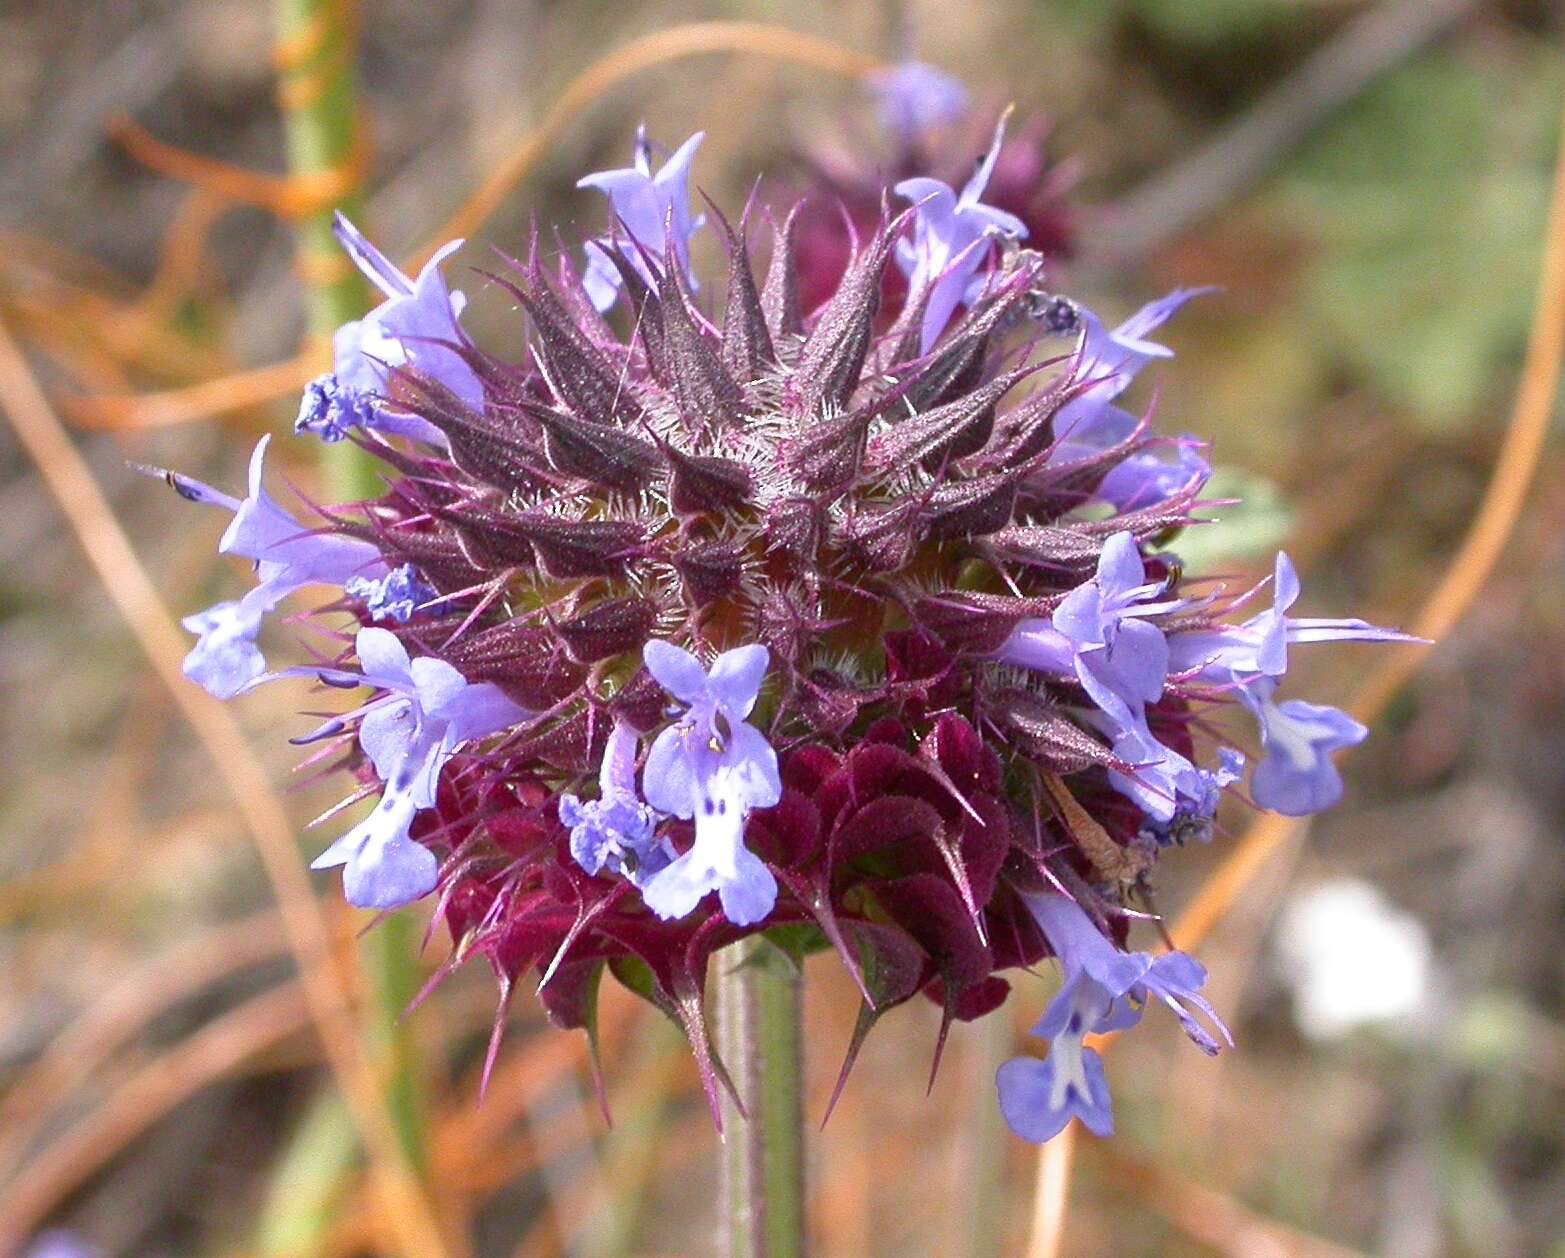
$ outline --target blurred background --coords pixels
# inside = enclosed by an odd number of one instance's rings
[[[1165,331],[1179,357],[1143,378],[1163,428],[1211,438],[1219,492],[1245,500],[1180,548],[1194,567],[1249,576],[1286,545],[1305,576],[1305,612],[1408,624],[1446,570],[1484,489],[1511,407],[1535,289],[1565,74],[1565,12],[1545,0],[837,0],[826,6],[778,0],[479,0],[318,5],[289,0],[7,0],[0,8],[0,322],[26,355],[168,607],[181,614],[238,590],[239,574],[212,554],[221,521],[176,506],[128,463],[171,465],[232,487],[256,432],[286,430],[311,358],[306,293],[335,279],[296,244],[325,197],[358,195],[370,234],[394,256],[415,255],[485,179],[524,159],[525,178],[496,197],[449,274],[485,264],[487,243],[521,253],[532,215],[573,243],[602,225],[601,199],[572,188],[581,173],[625,164],[637,122],[669,144],[706,129],[694,183],[736,208],[760,171],[773,203],[822,186],[850,199],[896,171],[852,67],[917,55],[968,83],[976,120],[933,155],[961,179],[1005,103],[1017,103],[1008,179],[1057,257],[1056,285],[1114,320],[1176,285],[1220,284]],[[1198,950],[1240,1049],[1207,1061],[1164,1019],[1110,1057],[1121,1135],[1077,1148],[1063,1253],[1074,1255],[1565,1256],[1565,465],[1551,447],[1496,573],[1351,762],[1347,802],[1269,860]],[[211,757],[150,668],[11,426],[0,429],[0,1250],[51,1255],[346,1255],[399,1252],[299,987],[274,887]],[[424,918],[365,939],[330,878],[312,884],[373,1074],[417,1148],[423,1200],[453,1255],[662,1255],[710,1253],[717,1225],[717,1146],[680,1039],[652,1010],[606,986],[600,1040],[612,1129],[597,1111],[584,1042],[547,1028],[529,992],[517,998],[489,1098],[474,1100],[496,992],[480,968],[461,970],[398,1027],[392,1015],[446,956],[437,936],[410,972]],[[881,1023],[811,1156],[814,1243],[829,1258],[1024,1253],[1037,1157],[999,1127],[989,1075],[1048,995],[1047,979],[1024,977],[990,1027],[959,1026],[926,1098],[938,1010],[919,1000]],[[532,152],[524,143],[583,70],[642,36],[708,20],[771,22],[857,50],[837,68],[745,51],[682,56],[598,88]],[[278,89],[313,38],[358,79],[343,184],[291,184],[284,115],[311,102]],[[336,801],[331,789],[290,780],[298,695],[276,687],[232,706],[297,826]],[[809,1114],[822,1113],[857,1011],[849,981],[824,957],[808,982]],[[1372,650],[1348,647],[1300,659],[1291,693],[1342,703],[1377,664]],[[1159,867],[1159,907],[1186,905],[1250,822],[1236,809],[1211,848],[1176,852]],[[505,349],[506,305],[471,277],[477,336]],[[280,443],[299,484],[320,484],[307,443]],[[4,408],[17,406],[18,372],[5,367]]]

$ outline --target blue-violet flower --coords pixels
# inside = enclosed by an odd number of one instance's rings
[[[388,571],[379,550],[369,543],[336,534],[315,532],[297,521],[272,499],[263,486],[265,453],[271,437],[260,438],[250,458],[247,497],[241,501],[191,478],[170,475],[171,484],[187,499],[219,506],[235,515],[219,542],[218,551],[254,560],[259,584],[240,600],[222,602],[183,619],[183,626],[200,637],[184,661],[183,673],[218,698],[231,698],[265,671],[265,661],[255,643],[263,617],[294,591],[307,585],[342,585],[356,577],[376,579]]]
[[[569,828],[571,855],[586,872],[596,875],[606,868],[639,884],[669,865],[671,854],[667,844],[656,839],[655,831],[661,816],[638,797],[634,773],[639,740],[634,728],[622,720],[616,721],[605,746],[599,779],[600,791],[598,800],[583,801],[570,792],[559,796],[558,815],[561,823]]]
[[[643,773],[645,798],[653,808],[680,818],[695,818],[694,845],[642,886],[643,897],[657,915],[671,919],[686,916],[709,891],[717,890],[725,915],[737,926],[761,921],[771,910],[778,894],[775,876],[743,843],[744,822],[752,809],[774,806],[782,795],[776,755],[762,733],[744,721],[754,706],[770,660],[766,647],[754,644],[721,653],[708,672],[690,652],[656,639],[644,646],[643,660],[656,682],[688,708],[681,718],[657,735]]]
[[[310,865],[314,870],[343,866],[345,899],[356,907],[382,909],[400,906],[428,893],[435,885],[439,865],[433,853],[408,835],[417,812],[434,806],[440,769],[460,745],[520,723],[530,715],[490,682],[469,683],[453,665],[433,657],[410,658],[404,645],[388,630],[369,627],[359,630],[355,643],[362,672],[320,668],[293,668],[277,675],[313,675],[333,685],[367,685],[386,692],[345,718],[334,720],[317,733],[338,731],[346,718],[358,721],[358,742],[384,784],[380,802],[371,814],[333,843]]]
[[[1084,1043],[1086,1035],[1124,1029],[1136,1023],[1149,1000],[1156,998],[1172,1009],[1188,1036],[1206,1053],[1215,1054],[1219,1040],[1194,1018],[1190,1006],[1205,1014],[1225,1042],[1232,1044],[1228,1031],[1199,991],[1207,976],[1203,967],[1186,953],[1172,952],[1155,957],[1145,953],[1119,951],[1076,902],[1059,893],[1026,895],[1026,904],[1063,969],[1062,986],[1031,1032],[1052,1042],[1046,1060],[1020,1056],[1001,1065],[997,1077],[1001,1110],[1010,1128],[1024,1139],[1042,1143],[1058,1133],[1073,1116],[1100,1137],[1112,1134],[1113,1124],[1109,1093],[1098,1054]]]
[[[926,133],[961,120],[970,108],[970,94],[960,81],[931,65],[907,59],[892,67],[874,71],[868,78],[882,126],[905,146],[916,144]]]
[[[897,183],[894,191],[915,206],[913,239],[898,241],[896,261],[908,278],[911,301],[924,294],[925,304],[921,334],[921,351],[929,351],[959,305],[971,303],[981,291],[984,277],[980,275],[995,236],[1019,240],[1027,235],[1027,227],[1016,215],[981,202],[1003,143],[1006,117],[999,119],[991,146],[959,194],[938,179],[920,175]]]
[[[688,241],[704,223],[704,216],[692,218],[689,211],[688,177],[694,155],[706,133],[693,133],[666,161],[654,176],[651,169],[652,146],[643,129],[638,129],[631,167],[593,173],[579,179],[577,187],[597,189],[607,195],[616,224],[609,237],[595,242],[587,250],[587,264],[581,282],[597,310],[606,310],[613,304],[622,281],[606,252],[614,248],[653,287],[657,283],[642,254],[643,249],[659,260],[664,256],[665,233],[670,234],[677,260],[692,293],[698,288],[690,269]]]
[[[388,373],[395,368],[407,366],[442,386],[471,409],[483,407],[483,388],[474,370],[451,343],[460,337],[458,318],[466,305],[463,293],[450,291],[438,267],[465,242],[458,240],[445,244],[430,257],[414,280],[408,277],[363,236],[340,212],[333,223],[336,238],[365,277],[387,298],[362,319],[344,324],[333,337],[334,371],[315,380],[306,389],[294,429],[312,432],[328,443],[342,440],[354,425],[443,445],[445,438],[433,425],[384,399]]]

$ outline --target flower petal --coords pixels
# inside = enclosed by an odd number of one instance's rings
[[[358,740],[363,751],[370,759],[379,778],[384,782],[391,781],[411,753],[416,730],[416,718],[412,702],[402,696],[368,704],[359,725]]]
[[[690,818],[698,807],[699,793],[687,744],[690,733],[688,724],[672,726],[663,730],[652,744],[643,772],[643,793],[648,803],[658,811],[680,818]]]
[[[407,796],[388,795],[371,815],[356,829],[362,833],[357,851],[346,861],[343,879],[345,899],[355,907],[381,910],[399,907],[430,893],[438,879],[438,861],[432,852],[408,836],[408,829],[417,810]]]
[[[761,732],[746,723],[733,726],[731,742],[721,758],[725,774],[732,784],[732,797],[746,809],[772,807],[781,799],[781,783],[776,753]]]
[[[407,651],[397,636],[384,628],[366,627],[358,631],[355,641],[355,650],[364,673],[370,677],[396,681],[401,689],[412,690],[414,683]]]
[[[717,877],[702,855],[693,847],[642,884],[641,891],[644,902],[659,917],[665,920],[681,920],[695,909],[703,897],[717,887]]]
[[[725,915],[734,926],[751,926],[765,919],[771,912],[777,899],[778,887],[775,877],[760,859],[741,846],[736,854],[735,870],[732,876],[720,882],[718,887],[720,902]]]
[[[186,629],[199,635],[199,640],[186,656],[182,666],[183,674],[216,698],[232,699],[265,671],[265,660],[254,642],[262,619],[261,610],[243,601],[227,601],[186,617],[181,622]]]
[[[333,233],[341,246],[363,275],[389,298],[405,296],[412,291],[413,285],[406,275],[392,263],[339,211],[334,214]]]
[[[665,641],[655,639],[646,643],[643,649],[643,660],[648,670],[665,690],[688,705],[693,705],[708,694],[707,672],[692,653]]]
[[[706,677],[706,692],[727,710],[728,715],[743,720],[752,710],[769,665],[769,652],[764,645],[750,644],[720,653]]]

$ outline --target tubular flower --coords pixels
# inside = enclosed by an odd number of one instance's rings
[[[927,133],[963,120],[970,107],[969,92],[960,81],[929,64],[911,60],[872,73],[869,79],[882,127],[906,146],[916,145]]]
[[[386,299],[364,318],[341,326],[333,338],[334,369],[307,385],[294,430],[313,433],[328,443],[342,440],[354,426],[436,442],[440,433],[385,396],[392,369],[412,368],[469,406],[482,406],[483,390],[477,376],[453,342],[466,298],[449,290],[440,272],[439,265],[465,242],[458,240],[447,243],[430,257],[416,279],[410,279],[383,255],[339,212],[333,225],[336,238],[360,272]]]
[[[679,270],[693,291],[697,288],[690,270],[688,241],[703,224],[704,217],[690,217],[688,182],[691,163],[704,137],[704,131],[692,135],[672,154],[654,176],[651,169],[652,146],[643,129],[638,130],[631,167],[594,173],[579,179],[577,187],[597,189],[607,195],[616,224],[629,238],[619,240],[617,231],[607,239],[594,242],[588,250],[583,283],[594,306],[601,311],[611,307],[623,281],[610,256],[615,252],[649,284],[657,282],[642,252],[661,255],[666,233],[672,239]]]
[[[1207,977],[1204,968],[1183,952],[1170,952],[1159,956],[1121,951],[1071,898],[1057,893],[1025,896],[1027,905],[1063,970],[1061,988],[1031,1032],[1052,1042],[1046,1061],[1023,1056],[1004,1063],[997,1074],[1000,1105],[1008,1125],[1022,1138],[1041,1143],[1059,1132],[1073,1116],[1101,1137],[1113,1132],[1109,1093],[1099,1056],[1084,1044],[1086,1035],[1119,1030],[1134,1025],[1149,1002],[1156,999],[1172,1010],[1193,1042],[1209,1055],[1218,1052],[1219,1042],[1189,1011],[1198,1009],[1231,1047],[1229,1032],[1199,992]]]
[[[896,261],[908,278],[910,300],[924,302],[920,349],[927,353],[960,304],[971,304],[981,286],[980,274],[996,239],[1020,240],[1027,235],[1027,226],[1018,216],[981,201],[1002,149],[1007,118],[1002,117],[996,127],[991,146],[959,193],[938,179],[919,175],[899,182],[894,191],[916,207],[912,238],[899,243]]]
[[[1098,1132],[1111,1128],[1106,1078],[1085,1037],[1165,1003],[1204,1049],[1227,1037],[1198,994],[1204,975],[1193,959],[1126,948],[1127,897],[1179,843],[1210,839],[1220,798],[1244,777],[1245,759],[1221,737],[1223,713],[1254,713],[1264,753],[1247,782],[1255,801],[1292,811],[1322,807],[1341,789],[1328,753],[1363,733],[1332,710],[1274,696],[1293,644],[1401,637],[1358,621],[1294,618],[1298,582],[1280,557],[1273,608],[1253,614],[1247,594],[1191,593],[1166,545],[1191,523],[1205,471],[1116,406],[1136,371],[1169,352],[1147,338],[1191,294],[1175,293],[1114,328],[1045,284],[1045,258],[1019,244],[1017,223],[982,204],[999,134],[967,187],[899,184],[909,207],[876,221],[822,301],[805,300],[793,218],[777,212],[764,281],[751,266],[750,216],[712,215],[729,255],[720,301],[699,301],[687,251],[690,139],[654,176],[644,140],[633,168],[584,180],[609,195],[614,223],[582,269],[559,251],[506,260],[489,279],[514,298],[525,353],[491,357],[454,323],[461,307],[432,265],[409,281],[347,228],[342,239],[388,300],[340,340],[365,348],[317,388],[357,416],[349,386],[375,399],[355,438],[382,464],[384,492],[300,523],[264,494],[258,446],[244,501],[172,475],[179,492],[235,514],[220,548],[257,562],[258,590],[191,619],[201,638],[187,671],[223,694],[282,676],[368,692],[367,701],[299,738],[378,804],[315,862],[341,868],[349,902],[381,910],[429,895],[460,959],[484,958],[507,1000],[530,971],[551,1019],[589,1029],[597,984],[613,975],[676,1019],[691,1041],[713,1111],[727,1075],[709,1040],[701,1001],[712,952],[757,932],[795,953],[834,951],[865,1001],[853,1050],[879,1016],[922,993],[951,1021],[983,1017],[1008,999],[1006,971],[1058,956],[1065,983],[1038,1026],[1049,1057],[1007,1064],[999,1079],[1002,1109],[1024,1137],[1046,1139],[1073,1114]],[[326,587],[321,640],[343,644],[336,657],[267,674],[253,643],[261,614],[301,586]],[[879,301],[898,257],[913,280],[913,300],[889,319]]]
[[[387,572],[378,547],[349,537],[314,531],[294,519],[266,493],[263,482],[265,454],[271,437],[262,436],[251,455],[247,498],[238,500],[194,479],[170,475],[170,482],[185,499],[216,505],[234,514],[218,545],[219,553],[242,556],[254,562],[259,584],[240,600],[224,602],[185,618],[182,625],[200,638],[184,662],[183,673],[218,698],[232,698],[265,670],[264,660],[255,643],[263,617],[295,590],[311,585],[343,585],[355,580],[374,579]]]
[[[1290,558],[1280,551],[1274,564],[1274,606],[1237,625],[1197,627],[1174,636],[1170,650],[1172,667],[1193,677],[1234,689],[1243,705],[1254,715],[1261,732],[1263,756],[1251,779],[1251,793],[1260,806],[1291,816],[1307,815],[1335,806],[1342,794],[1342,780],[1330,758],[1330,752],[1362,742],[1369,730],[1340,710],[1299,700],[1274,702],[1274,691],[1287,669],[1289,645],[1343,641],[1419,641],[1408,635],[1357,619],[1293,618],[1286,614],[1300,596],[1300,585]]]
[[[755,704],[768,664],[767,648],[754,644],[721,653],[708,673],[691,653],[656,639],[642,650],[646,667],[660,686],[689,707],[681,720],[661,731],[649,754],[645,777],[648,802],[666,813],[695,821],[694,845],[648,881],[642,891],[648,906],[661,918],[680,918],[688,914],[708,891],[717,890],[725,914],[734,925],[747,926],[765,919],[778,896],[775,877],[743,843],[744,823],[752,809],[775,806],[782,795],[776,754],[759,731],[744,722]]]
[[[561,824],[569,828],[571,855],[587,873],[596,875],[606,868],[637,882],[667,866],[670,859],[666,844],[655,837],[660,814],[639,798],[635,783],[635,764],[639,739],[633,727],[622,720],[616,721],[605,746],[599,776],[600,798],[584,802],[571,792],[559,796],[558,811]]]
[[[417,812],[434,807],[440,771],[460,745],[523,722],[530,715],[490,682],[471,684],[449,663],[431,656],[410,659],[404,644],[386,629],[364,628],[357,633],[355,648],[363,673],[324,668],[290,670],[292,675],[313,675],[332,686],[368,686],[384,692],[345,718],[332,720],[321,733],[338,733],[350,722],[357,724],[357,742],[383,785],[380,803],[371,814],[333,843],[311,865],[315,870],[343,866],[345,899],[356,907],[383,909],[401,906],[428,893],[436,885],[437,861],[430,851],[408,837]]]

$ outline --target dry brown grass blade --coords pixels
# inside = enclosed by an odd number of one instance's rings
[[[0,1254],[16,1253],[55,1205],[94,1171],[175,1105],[224,1075],[263,1048],[310,1027],[311,1013],[299,984],[291,982],[251,1000],[216,1019],[146,1066],[90,1116],[79,1121],[0,1194]]]
[[[441,242],[471,234],[523,180],[572,121],[606,91],[630,76],[669,60],[706,53],[729,52],[775,57],[849,76],[862,76],[880,64],[876,59],[833,42],[770,24],[747,22],[703,22],[677,26],[636,39],[594,63],[569,83],[540,122],[486,177],[435,235],[433,242],[407,263],[415,272]],[[307,352],[294,359],[155,394],[127,394],[73,398],[64,406],[73,424],[85,427],[122,429],[162,427],[207,420],[277,399],[301,388],[320,369],[319,353]],[[162,145],[126,119],[116,123],[119,137],[146,163],[173,176],[195,182],[207,196],[229,202],[258,201],[286,216],[316,207],[323,190],[293,180],[229,168]]]
[[[108,591],[177,706],[200,739],[253,838],[273,888],[323,1048],[378,1175],[389,1221],[402,1254],[441,1256],[448,1251],[430,1205],[407,1162],[380,1098],[378,1083],[362,1054],[342,977],[329,959],[327,931],[296,848],[293,825],[231,711],[184,679],[180,670],[186,643],[78,451],[74,448],[6,327],[0,323],[0,404]]]
[[[104,994],[80,1014],[16,1080],[0,1100],[0,1180],[12,1174],[59,1099],[95,1075],[106,1060],[160,1012],[198,992],[224,976],[281,954],[286,947],[277,913],[269,909],[211,929],[187,939]]]
[[[539,124],[499,161],[434,235],[431,243],[404,264],[415,273],[435,250],[448,240],[471,235],[521,182],[575,118],[610,88],[635,74],[671,60],[708,53],[746,53],[796,62],[845,76],[859,77],[877,68],[879,60],[834,42],[764,22],[714,21],[678,25],[637,38],[599,59],[572,79],[547,110]]]
[[[1185,1234],[1232,1258],[1252,1258],[1256,1255],[1274,1255],[1278,1258],[1365,1258],[1361,1252],[1317,1236],[1305,1233],[1258,1213],[1228,1195],[1186,1177],[1166,1170],[1151,1161],[1104,1148],[1094,1155],[1104,1159],[1115,1183],[1132,1190],[1137,1197]]]
[[[44,307],[14,303],[6,313],[14,319],[29,345],[63,370],[83,388],[99,393],[118,394],[129,392],[130,380],[116,356],[97,346],[83,344],[74,329],[67,330],[57,312],[50,312],[54,317],[39,317]]]
[[[568,1238],[559,1236],[554,1223],[558,1219],[587,1217],[592,1195],[587,1163],[579,1159],[560,1168],[561,1187],[570,1185],[552,1210],[539,1212],[518,1239],[512,1252],[514,1258],[551,1258],[564,1250]],[[718,1139],[708,1114],[697,1109],[671,1121],[666,1129],[656,1169],[666,1176],[677,1172],[717,1145]]]
[[[196,288],[208,263],[207,242],[212,230],[232,205],[227,199],[206,189],[197,188],[190,192],[165,233],[154,273],[130,309],[130,316],[150,327],[162,327],[171,322],[179,302]]]
[[[1078,1125],[1073,1121],[1040,1149],[1037,1164],[1033,1212],[1027,1258],[1059,1258],[1063,1241],[1068,1201],[1068,1189]]]
[[[133,304],[107,297],[97,290],[77,287],[53,275],[34,273],[28,291],[11,293],[6,301],[14,331],[27,331],[29,344],[48,334],[60,343],[113,362],[121,370],[135,369],[161,379],[184,381],[214,376],[232,370],[228,361],[211,342],[196,339],[167,325],[150,324],[139,316]]]
[[[65,405],[73,424],[81,427],[123,430],[165,427],[202,421],[267,403],[302,389],[321,367],[320,355],[308,351],[288,360],[157,393],[73,398]]]
[[[460,1099],[439,1124],[431,1142],[431,1162],[456,1178],[470,1173],[473,1160],[502,1139],[507,1130],[534,1101],[555,1085],[565,1072],[587,1065],[588,1048],[584,1035],[543,1034],[518,1045],[498,1062],[483,1104],[477,1103],[477,1068],[458,1091]],[[603,1051],[610,1054],[636,1024],[642,1012],[635,997],[606,990],[600,1003],[598,1031]]]
[[[431,1146],[431,1173],[460,1198],[457,1208],[472,1214],[485,1200],[518,1178],[540,1168],[540,1151],[531,1128],[525,1124],[524,1110],[566,1083],[566,1075],[585,1066],[585,1046],[578,1037],[561,1035],[545,1023],[507,1053],[482,1106],[473,1099],[476,1080],[467,1080],[441,1119]],[[359,1187],[338,1213],[323,1249],[329,1255],[362,1252],[373,1225],[374,1202]],[[626,1090],[643,1102],[649,1087],[673,1088],[670,1078],[686,1064],[683,1054],[668,1054],[626,1082]],[[625,1000],[608,1001],[609,1030],[623,1039],[644,1025],[651,1011]],[[665,1145],[660,1143],[656,1167],[610,1167],[617,1188],[664,1167]],[[579,1139],[584,1127],[574,1124],[574,1131],[552,1150],[556,1157],[576,1161],[583,1152]],[[561,1217],[560,1208],[552,1203],[541,1212],[544,1217]],[[704,1107],[698,1117],[709,1124]]]
[[[278,175],[238,167],[171,145],[154,136],[127,115],[118,115],[108,120],[108,132],[133,159],[150,170],[208,192],[227,201],[257,206],[282,219],[291,220],[319,213],[323,207],[330,207],[360,185],[367,161],[367,145],[360,144],[353,160],[341,168],[301,174]]]
[[[1497,564],[1514,529],[1537,469],[1547,434],[1565,352],[1565,138],[1556,160],[1537,294],[1519,386],[1506,434],[1483,498],[1458,551],[1409,629],[1416,635],[1440,641],[1460,622]],[[1192,949],[1205,938],[1254,879],[1301,830],[1300,820],[1269,814],[1258,819],[1172,925],[1170,934],[1177,948]],[[1349,704],[1349,711],[1366,724],[1378,715],[1428,656],[1429,647],[1408,644],[1389,647],[1391,653]],[[1049,1144],[1040,1153],[1036,1220],[1065,1213],[1069,1180],[1049,1179],[1046,1190],[1058,1194],[1059,1202],[1041,1200],[1046,1188],[1043,1171]],[[1052,1257],[1035,1227],[1029,1258]],[[1102,1047],[1113,1035],[1093,1038]]]

